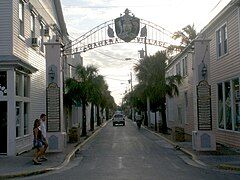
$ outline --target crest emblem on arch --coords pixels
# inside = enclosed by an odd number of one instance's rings
[[[140,28],[140,19],[135,17],[132,13],[132,17],[130,14],[130,12],[127,8],[124,13],[126,14],[124,15],[119,17],[114,20],[115,22],[115,31],[117,36],[121,39],[126,42],[130,42],[131,40],[135,39],[139,32]]]

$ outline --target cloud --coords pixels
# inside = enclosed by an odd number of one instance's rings
[[[114,19],[120,16],[120,13],[123,13],[126,8],[129,8],[135,16],[149,21],[159,25],[172,32],[180,30],[187,25],[194,23],[198,32],[231,0],[222,0],[220,4],[215,9],[215,7],[219,0],[204,0],[200,1],[186,0],[150,0],[146,1],[140,0],[136,1],[122,0],[73,0],[61,0],[66,23],[70,36],[74,38],[79,37],[93,28],[109,20]],[[120,102],[126,87],[121,84],[122,80],[127,82],[130,72],[133,66],[136,61],[124,61],[125,58],[131,58],[138,59],[138,50],[144,48],[143,44],[124,43],[98,48],[81,54],[84,58],[84,65],[93,64],[97,66],[102,74],[106,75],[110,74],[113,78],[105,76],[109,86],[109,88],[117,101]],[[162,49],[158,47],[147,46],[147,50],[148,54],[153,54],[157,51]],[[114,78],[120,80],[113,80]]]

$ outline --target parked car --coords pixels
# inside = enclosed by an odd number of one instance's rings
[[[115,114],[113,117],[113,126],[117,125],[121,125],[125,126],[125,119],[123,114]]]

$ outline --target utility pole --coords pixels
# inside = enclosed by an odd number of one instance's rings
[[[148,122],[148,126],[149,128],[151,123],[150,110],[150,99],[148,95],[147,98],[147,110]],[[145,54],[144,58],[147,58],[147,45],[146,40],[147,42],[147,36],[144,37],[145,50]]]
[[[130,81],[131,85],[130,83],[131,87],[131,94],[133,91],[132,78],[132,72],[130,72]],[[132,105],[131,111],[131,115],[133,122],[134,120],[134,109]]]

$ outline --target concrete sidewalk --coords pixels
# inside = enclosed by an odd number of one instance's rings
[[[240,173],[240,152],[236,149],[234,149],[224,146],[218,144],[217,146],[217,150],[213,152],[198,152],[192,149],[192,142],[186,141],[188,142],[175,142],[170,134],[167,135],[156,132],[153,130],[146,127],[144,127],[144,128],[160,137],[164,139],[175,147],[176,149],[181,151],[188,155],[197,163],[202,166],[204,166],[208,168],[215,168],[227,170],[231,170]]]
[[[98,134],[98,132],[110,121],[106,121],[102,126],[95,128],[95,132],[88,132],[86,137],[80,137],[79,141],[76,143],[67,143],[67,147],[65,148],[64,152],[58,153],[47,153],[46,156],[48,160],[47,161],[43,161],[41,165],[33,165],[32,159],[33,157],[34,150],[31,150],[27,152],[25,152],[20,155],[12,157],[4,156],[0,156],[0,179],[12,178],[29,176],[33,175],[40,174],[60,169],[68,164],[71,159],[75,157],[75,152],[82,147],[82,146],[96,135]]]

